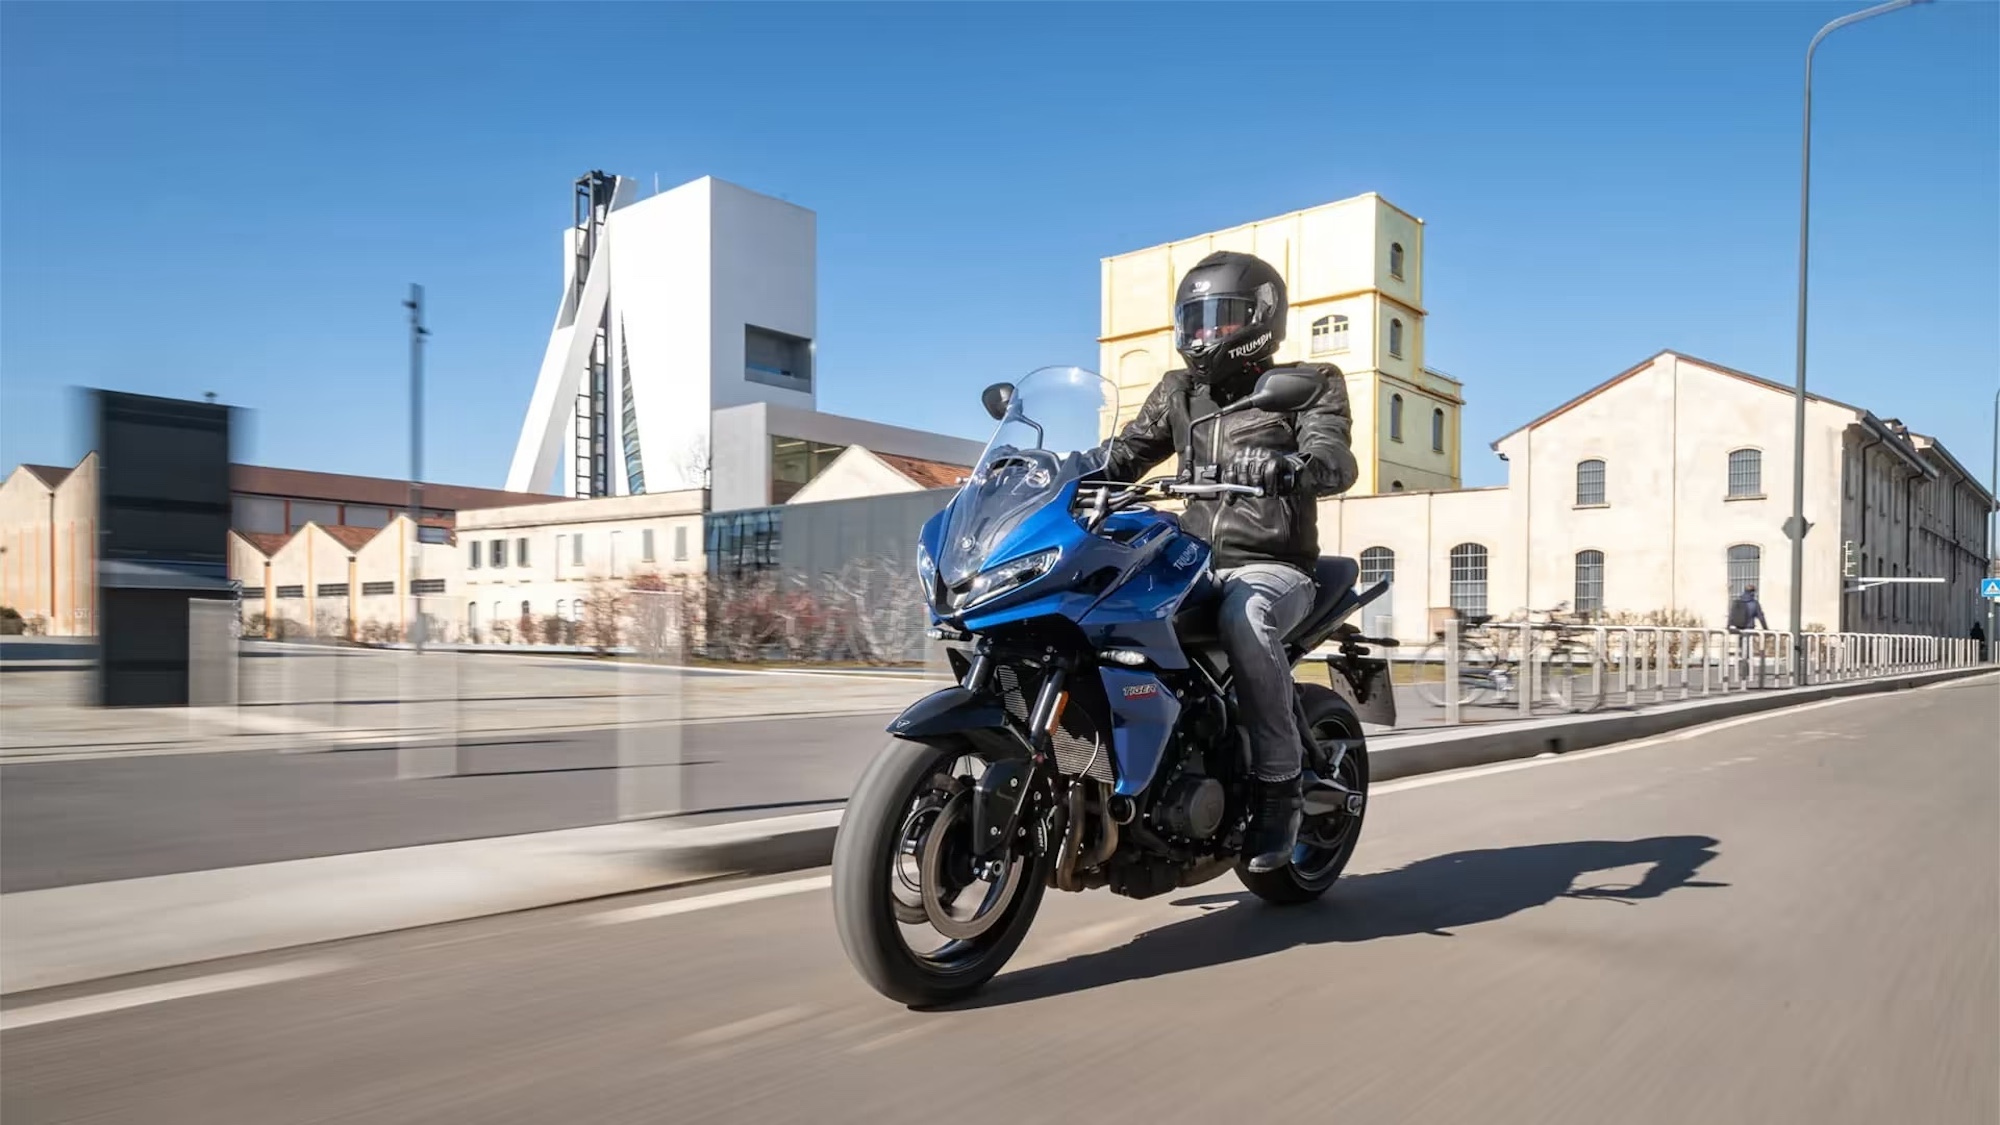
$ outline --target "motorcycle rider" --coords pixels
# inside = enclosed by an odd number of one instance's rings
[[[1351,416],[1343,376],[1332,364],[1299,365],[1323,378],[1324,388],[1313,403],[1290,415],[1248,409],[1202,424],[1194,450],[1189,444],[1189,422],[1250,394],[1285,336],[1288,308],[1285,281],[1275,268],[1250,254],[1217,251],[1198,262],[1179,283],[1174,306],[1175,346],[1187,366],[1165,374],[1134,419],[1108,443],[1107,480],[1136,481],[1171,455],[1180,454],[1182,480],[1217,480],[1261,488],[1261,498],[1239,494],[1188,499],[1182,525],[1212,546],[1223,645],[1234,670],[1239,705],[1251,744],[1255,797],[1243,850],[1250,872],[1277,871],[1290,863],[1301,816],[1302,735],[1295,720],[1293,682],[1281,638],[1302,619],[1314,600],[1312,572],[1319,556],[1315,499],[1347,490],[1358,476],[1350,448]]]

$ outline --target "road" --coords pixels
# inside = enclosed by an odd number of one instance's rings
[[[1993,1123],[2000,1109],[2000,680],[1990,677],[1740,719],[1658,741],[1383,785],[1352,871],[1320,905],[1281,913],[1246,901],[1231,879],[1146,902],[1052,894],[1018,962],[976,1002],[952,1011],[910,1012],[869,993],[848,970],[833,934],[822,872],[583,904],[8,998],[0,1113],[8,1122],[769,1122],[1270,1121],[1548,1123]],[[673,902],[675,911],[631,920],[631,907]]]

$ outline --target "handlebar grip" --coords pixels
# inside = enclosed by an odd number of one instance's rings
[[[1171,494],[1194,496],[1208,496],[1226,494],[1236,494],[1260,497],[1265,495],[1264,490],[1255,486],[1220,483],[1205,483],[1201,484],[1177,484],[1169,486],[1166,490]]]

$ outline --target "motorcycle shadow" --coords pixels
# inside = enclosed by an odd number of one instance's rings
[[[1142,933],[1123,946],[999,976],[985,991],[953,1007],[970,1008],[1006,1005],[1264,956],[1302,945],[1362,942],[1409,935],[1455,936],[1454,930],[1500,919],[1565,897],[1604,899],[1629,905],[1683,887],[1723,887],[1729,884],[1697,880],[1695,876],[1716,854],[1717,839],[1704,836],[1672,836],[1623,841],[1591,840],[1466,851],[1423,859],[1395,870],[1343,877],[1322,901],[1293,909],[1266,909],[1247,891],[1180,898],[1173,905],[1212,908],[1203,914]],[[1576,886],[1582,875],[1647,864],[1647,871],[1637,884],[1623,887]]]

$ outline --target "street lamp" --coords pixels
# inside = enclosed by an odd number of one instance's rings
[[[1783,529],[1791,542],[1790,571],[1790,631],[1795,685],[1804,686],[1807,672],[1802,632],[1804,563],[1803,542],[1808,529],[1804,516],[1804,500],[1807,333],[1807,297],[1812,95],[1812,67],[1818,45],[1834,30],[1928,0],[1891,0],[1885,3],[1835,19],[1821,28],[1808,45],[1805,62],[1797,314],[1795,392],[1795,417],[1792,512]]]

